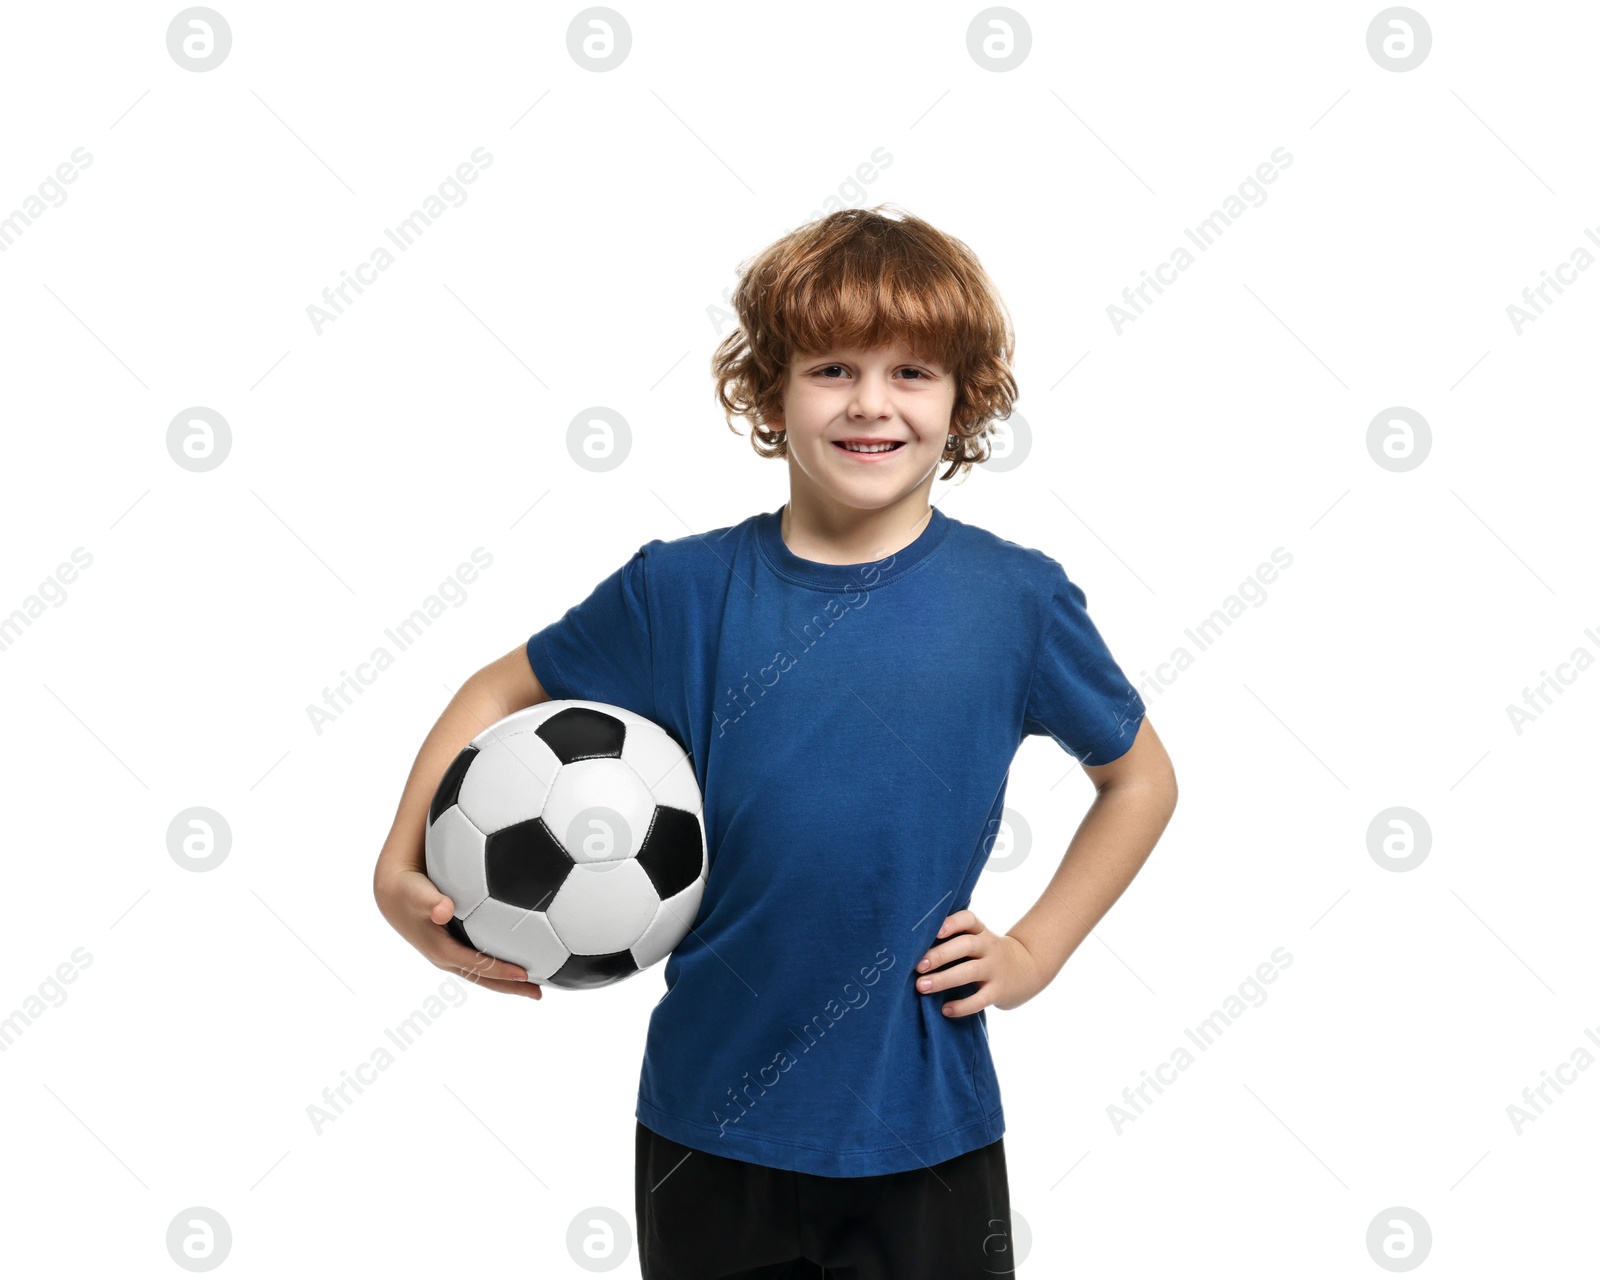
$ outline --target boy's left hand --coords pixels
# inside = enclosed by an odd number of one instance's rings
[[[1033,958],[1020,941],[1010,935],[991,932],[970,909],[947,916],[939,930],[940,941],[925,954],[913,970],[918,992],[931,995],[947,988],[977,983],[980,988],[972,995],[942,1004],[945,1016],[967,1016],[991,1004],[1007,1011],[1029,1000],[1048,984]],[[965,961],[939,972],[932,971],[955,960]]]

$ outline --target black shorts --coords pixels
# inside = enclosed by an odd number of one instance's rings
[[[837,1178],[773,1168],[690,1148],[667,1139],[636,1121],[635,1209],[642,1280],[976,1280],[1016,1274],[1009,1231],[1009,1196],[1003,1139],[937,1164],[894,1174]]]

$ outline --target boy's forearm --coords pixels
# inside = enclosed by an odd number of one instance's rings
[[[1101,788],[1081,822],[1057,870],[1040,899],[1009,932],[1035,959],[1047,985],[1131,882],[1155,846],[1175,808],[1176,790],[1159,781],[1140,779]]]
[[[421,745],[403,790],[392,827],[381,851],[375,871],[375,881],[390,866],[406,866],[425,871],[425,820],[437,785],[452,760],[470,740],[510,712],[504,707],[504,697],[480,670],[461,685]]]

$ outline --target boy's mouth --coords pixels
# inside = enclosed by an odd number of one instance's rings
[[[841,451],[856,457],[867,458],[883,457],[898,451],[906,443],[903,441],[832,441],[833,446]]]

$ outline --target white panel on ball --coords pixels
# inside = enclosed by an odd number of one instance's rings
[[[472,742],[480,749],[461,785],[458,803],[481,832],[491,833],[540,815],[552,781],[558,774],[559,762],[547,744],[532,730],[495,737],[493,725]]]
[[[576,762],[562,766],[547,796],[542,814],[546,827],[579,864],[631,858],[644,841],[656,805],[645,783],[632,771],[612,758]]]
[[[622,758],[641,778],[654,795],[657,802],[700,815],[702,801],[692,759],[669,737],[662,733],[629,733],[624,744]]]
[[[697,915],[705,886],[704,880],[698,880],[672,897],[661,902],[655,917],[632,949],[638,967],[643,970],[666,958],[681,942],[690,930]]]
[[[464,918],[484,901],[488,893],[485,866],[485,836],[457,806],[451,806],[426,830],[425,855],[427,875],[437,888],[451,899],[455,915]]]
[[[604,954],[631,949],[654,919],[661,900],[647,874],[636,861],[579,864],[573,868],[546,912],[558,936],[577,954]]]
[[[570,952],[555,932],[544,913],[513,906],[491,898],[484,901],[464,922],[468,932],[479,949],[486,954],[523,966],[532,982],[542,982],[569,960]]]

